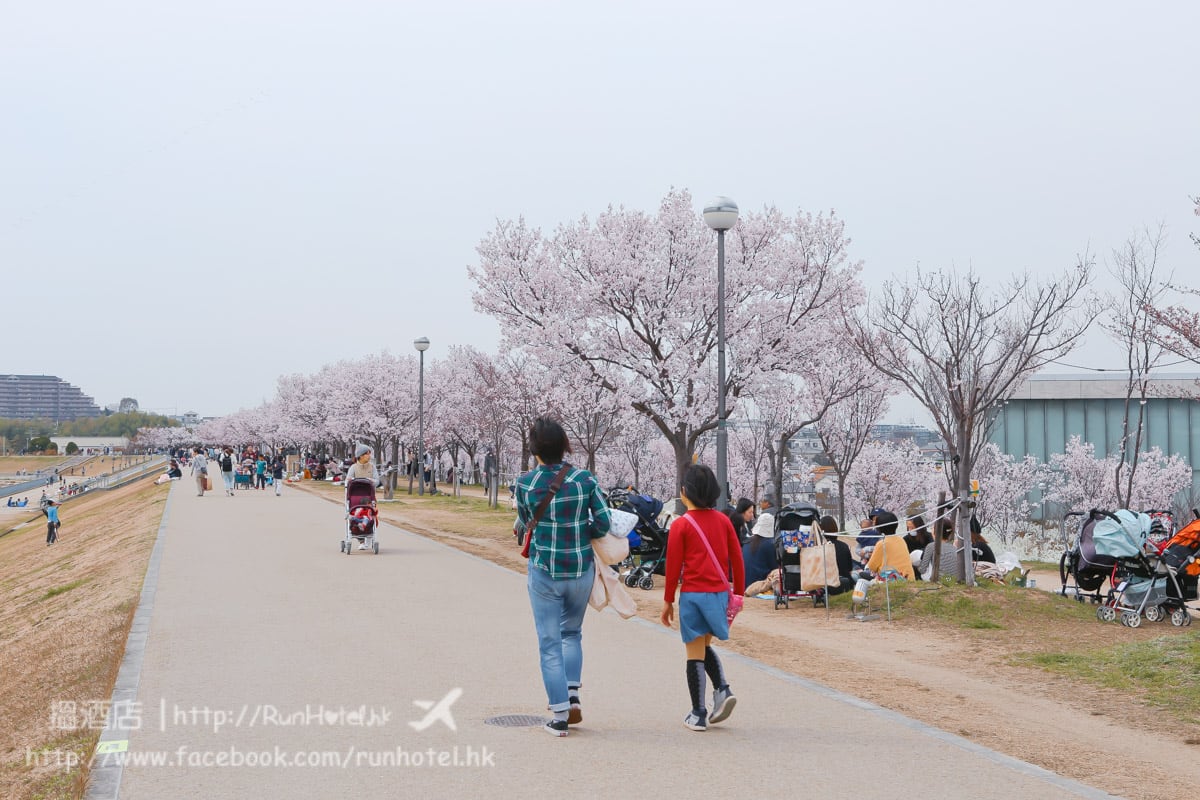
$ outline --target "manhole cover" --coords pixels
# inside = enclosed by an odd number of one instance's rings
[[[503,727],[536,727],[544,725],[547,721],[546,718],[532,715],[505,715],[488,718],[484,720],[485,724]]]

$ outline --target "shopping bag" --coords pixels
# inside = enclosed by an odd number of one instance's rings
[[[835,546],[814,530],[816,545],[800,549],[800,582],[802,591],[815,591],[830,587],[836,587],[840,585]]]
[[[210,477],[206,475],[204,479],[205,485],[205,491],[212,491],[212,481]]]

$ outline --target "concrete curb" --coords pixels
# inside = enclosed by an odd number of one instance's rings
[[[144,579],[138,604],[126,643],[124,654],[114,687],[104,729],[101,734],[93,759],[87,787],[84,794],[85,800],[115,800],[119,797],[124,768],[124,754],[128,748],[128,732],[122,714],[137,698],[143,662],[150,626],[173,494],[169,492]]]

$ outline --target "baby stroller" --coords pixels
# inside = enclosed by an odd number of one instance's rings
[[[1197,599],[1197,584],[1200,577],[1200,512],[1193,510],[1194,520],[1176,533],[1163,544],[1162,555],[1167,565],[1174,573],[1180,585],[1184,600]]]
[[[346,484],[346,534],[340,546],[342,552],[349,555],[357,542],[359,550],[369,550],[376,554],[380,551],[377,538],[378,516],[374,481],[357,477]]]
[[[609,507],[635,514],[639,521],[629,535],[630,557],[616,567],[624,577],[625,586],[650,590],[654,589],[653,574],[664,574],[667,537],[667,531],[658,524],[657,519],[663,508],[663,502],[648,495],[640,494],[631,489],[615,488],[608,493]]]
[[[821,604],[823,593],[801,591],[801,580],[800,551],[802,547],[813,546],[812,526],[819,521],[820,513],[816,507],[806,501],[787,505],[775,516],[775,542],[777,561],[780,572],[779,578],[780,590],[776,595],[775,608],[789,607],[790,598],[811,597],[815,607]]]
[[[1097,605],[1105,600],[1100,591],[1105,581],[1113,575],[1117,560],[1115,556],[1098,552],[1094,539],[1095,525],[1106,517],[1108,513],[1094,510],[1090,512],[1075,511],[1069,512],[1063,516],[1061,530],[1064,543],[1068,543],[1067,526],[1072,517],[1085,517],[1072,545],[1066,546],[1060,560],[1059,570],[1062,587],[1060,591],[1062,596],[1073,596],[1081,603],[1087,598]]]
[[[1191,619],[1183,601],[1183,595],[1174,570],[1147,540],[1151,524],[1149,515],[1120,509],[1115,513],[1093,512],[1091,517],[1095,519],[1092,536],[1097,552],[1115,558],[1115,564],[1109,579],[1112,587],[1106,599],[1097,610],[1097,617],[1102,621],[1113,621],[1119,617],[1123,625],[1134,628],[1140,626],[1143,617],[1152,622],[1170,617],[1172,624],[1179,626],[1190,625]]]

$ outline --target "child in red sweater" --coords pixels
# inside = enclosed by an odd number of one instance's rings
[[[684,721],[685,726],[696,731],[706,731],[708,722],[719,723],[729,716],[737,702],[725,677],[722,663],[711,646],[713,636],[725,641],[730,636],[726,615],[730,586],[730,571],[734,591],[740,596],[744,590],[744,568],[737,534],[726,515],[713,509],[720,493],[719,486],[711,469],[702,465],[692,465],[684,473],[680,496],[688,512],[673,523],[669,532],[665,573],[665,593],[660,620],[667,628],[672,625],[676,587],[680,582],[679,613],[680,629],[687,653],[687,680],[693,708]],[[712,716],[708,716],[704,698],[706,673],[714,687]],[[722,568],[719,572],[700,537],[704,537]]]

